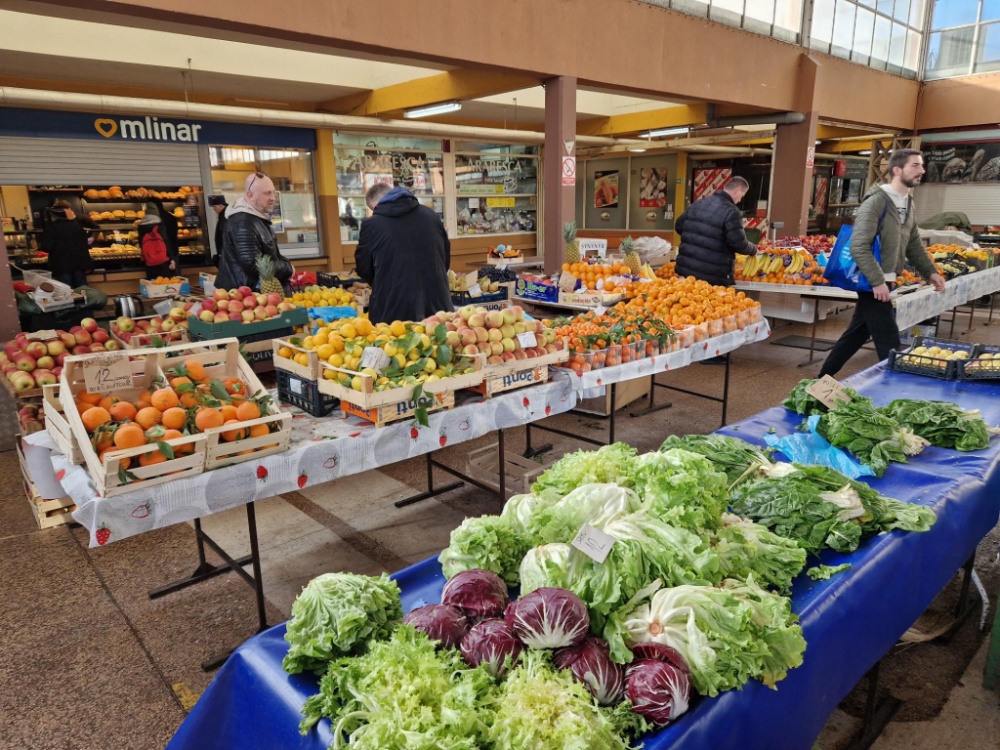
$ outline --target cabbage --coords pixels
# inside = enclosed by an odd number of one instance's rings
[[[558,501],[561,496],[550,490],[537,494],[532,493],[512,496],[506,503],[500,517],[512,530],[527,537],[535,544],[538,540],[534,536],[537,515],[543,510]]]
[[[782,592],[789,591],[794,578],[800,574],[806,564],[807,553],[793,540],[774,534],[764,526],[731,514],[724,514],[723,518],[725,525],[716,532],[714,547],[719,559],[723,575],[729,578],[745,579],[751,574],[759,581]]]
[[[474,623],[486,618],[502,617],[509,603],[509,597],[506,584],[493,572],[482,570],[469,570],[457,574],[446,583],[442,592],[442,604],[450,605],[464,612]]]
[[[518,659],[524,647],[513,631],[502,619],[486,619],[474,626],[463,639],[460,646],[461,653],[466,662],[471,666],[485,665],[484,669],[493,677],[502,677]]]
[[[517,571],[521,560],[531,545],[525,536],[512,529],[508,522],[497,516],[483,516],[476,518],[468,518],[457,528],[451,532],[449,547],[440,554],[439,561],[446,578],[451,578],[459,572],[476,569],[488,570],[499,575],[510,585],[514,586],[518,584]]]
[[[308,583],[293,603],[291,610],[292,616],[286,627],[285,640],[291,645],[283,661],[283,668],[292,675],[309,670],[321,674],[327,667],[328,662],[347,654],[364,652],[376,641],[388,638],[403,618],[398,585],[385,574],[377,578],[349,573],[329,573],[317,577]]]
[[[439,641],[439,647],[448,648],[457,648],[469,629],[469,624],[464,612],[450,605],[430,604],[410,611],[406,616],[403,623],[427,634],[430,639]]]
[[[578,596],[572,592],[562,588],[540,588],[511,603],[505,612],[504,619],[518,637],[528,646],[540,649],[554,649],[578,644],[586,637],[590,623],[587,608]]]
[[[694,533],[700,533],[705,529],[715,529],[721,525],[721,517],[728,503],[726,474],[716,470],[712,463],[701,455],[677,447],[663,452],[651,452],[638,457],[634,463],[633,476],[635,489],[652,515]]]
[[[602,529],[609,523],[640,508],[640,499],[634,491],[612,484],[585,484],[572,491],[556,503],[540,510],[533,524],[533,530],[536,536],[546,542],[569,542],[576,536],[583,525],[588,524],[597,529]]]
[[[622,443],[616,443],[609,446],[605,446],[596,451],[579,451],[566,455],[541,475],[532,486],[532,492],[538,494],[547,489],[555,490],[559,495],[565,495],[584,484],[605,483],[618,484],[625,487],[631,487],[631,471],[636,449]]]
[[[569,544],[553,543],[537,547],[529,551],[522,560],[519,572],[520,578],[520,593],[524,595],[542,587],[569,588],[566,578],[566,573],[569,559],[572,549]]]
[[[561,649],[555,652],[553,659],[556,666],[570,670],[576,679],[585,684],[601,705],[613,705],[621,700],[625,687],[624,668],[610,659],[608,645],[603,639],[593,636],[588,636],[578,645]]]
[[[627,697],[632,701],[634,711],[658,725],[663,726],[686,712],[690,703],[691,684],[689,675],[671,664],[655,659],[641,659],[628,666],[625,679]]]
[[[425,634],[405,626],[397,629],[390,640],[374,644],[367,654],[357,657],[345,657],[333,662],[320,682],[320,693],[306,700],[301,728],[304,734],[324,716],[331,720],[334,748],[348,746],[354,750],[410,750],[414,748],[447,748],[451,750],[473,750],[486,746],[495,698],[494,682],[485,669],[468,669],[456,650],[440,649]]]
[[[629,750],[630,744],[622,735],[648,727],[629,708],[620,706],[614,709],[601,708],[582,683],[578,682],[569,672],[553,668],[546,652],[529,650],[524,653],[521,665],[510,673],[500,689],[495,708],[496,712],[489,734],[490,747],[501,750]]]

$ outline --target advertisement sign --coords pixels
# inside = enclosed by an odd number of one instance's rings
[[[978,141],[966,143],[944,143],[924,144],[921,148],[924,159],[926,173],[922,179],[922,183],[956,183],[995,182],[1000,181],[1000,141]]]
[[[614,170],[610,171],[595,171],[594,202],[595,208],[616,208],[618,204],[619,182],[619,170]]]
[[[640,172],[640,199],[639,204],[641,208],[662,208],[667,205],[668,181],[667,168],[642,168]]]
[[[732,178],[732,170],[728,168],[716,168],[714,169],[696,169],[694,172],[694,200],[696,201],[713,194],[724,187],[727,182]]]

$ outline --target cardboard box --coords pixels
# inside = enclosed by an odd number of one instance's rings
[[[142,296],[146,298],[155,299],[174,296],[180,294],[189,295],[191,291],[189,280],[185,277],[177,276],[183,281],[179,284],[155,284],[151,281],[144,279],[140,280],[140,289]]]
[[[560,293],[558,287],[553,284],[542,284],[522,278],[518,278],[516,283],[515,292],[516,296],[531,300],[535,300],[543,302],[558,302]]]
[[[591,307],[596,307],[601,304],[605,307],[609,307],[624,299],[624,294],[618,293],[608,293],[597,291],[589,291],[585,292],[560,292],[558,298],[559,304],[576,305],[581,305]]]
[[[616,384],[616,411],[621,409],[637,400],[648,397],[650,385],[649,377],[642,377],[621,382]],[[611,388],[607,385],[605,395],[588,399],[581,399],[576,406],[577,411],[603,416],[610,416]]]

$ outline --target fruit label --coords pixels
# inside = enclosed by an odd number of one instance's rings
[[[818,380],[811,386],[807,389],[807,393],[813,396],[828,408],[835,409],[840,401],[846,402],[850,402],[851,398],[847,393],[845,387],[829,375],[825,375],[824,377]]]
[[[477,283],[469,287],[468,292],[470,296],[474,298],[482,295],[482,290],[479,284]]]
[[[478,271],[472,271],[467,273],[465,277],[465,288],[471,292],[472,287],[478,284]]]
[[[599,304],[595,308],[595,315],[600,316],[605,315],[606,309],[603,305]]]
[[[302,384],[300,380],[293,378],[289,378],[289,385],[291,392],[298,395],[302,395]]]
[[[93,354],[82,361],[86,391],[93,393],[111,393],[134,388],[132,371],[128,353],[121,351]]]
[[[604,562],[616,540],[612,536],[594,528],[588,524],[584,524],[570,545],[600,564]]]
[[[522,348],[535,348],[537,345],[536,335],[532,332],[517,333],[517,338],[518,342]]]
[[[370,368],[381,374],[382,369],[388,366],[392,361],[389,356],[380,348],[376,346],[369,346],[364,349],[360,362],[361,369]]]

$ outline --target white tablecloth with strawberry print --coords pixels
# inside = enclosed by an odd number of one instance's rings
[[[925,320],[934,318],[946,311],[950,310],[986,295],[1000,291],[1000,267],[990,269],[947,280],[943,293],[938,293],[929,287],[898,297],[895,301],[896,321],[900,330],[907,330]]]
[[[27,438],[31,443],[51,448],[53,469],[66,494],[79,506],[72,516],[90,531],[90,546],[101,546],[124,538],[198,518],[255,501],[384,466],[482,436],[500,429],[509,429],[573,409],[579,397],[565,378],[484,398],[468,391],[458,394],[459,405],[450,410],[429,413],[427,427],[417,427],[412,419],[405,419],[379,429],[355,417],[344,417],[336,410],[331,417],[317,418],[284,404],[283,408],[293,414],[291,448],[286,452],[108,498],[100,497],[84,466],[70,464],[44,431]]]

